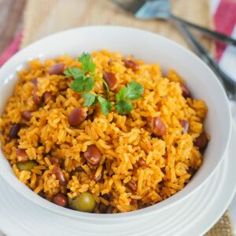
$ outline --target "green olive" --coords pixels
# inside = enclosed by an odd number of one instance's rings
[[[81,193],[80,195],[73,199],[69,201],[69,204],[72,209],[85,212],[93,212],[95,208],[96,204],[95,200],[93,196],[93,195],[88,192],[83,192],[85,193]]]
[[[37,165],[37,162],[33,160],[27,160],[29,161],[19,162],[16,164],[19,170],[21,171],[25,170],[29,171]]]

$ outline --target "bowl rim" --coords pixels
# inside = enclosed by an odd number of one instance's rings
[[[76,211],[58,206],[43,198],[31,190],[17,179],[13,172],[5,174],[2,170],[6,170],[5,166],[6,162],[10,166],[4,155],[0,155],[0,176],[18,193],[19,193],[27,199],[36,204],[46,209],[58,214],[74,218],[78,218],[85,221],[92,220],[97,223],[102,222],[116,223],[119,224],[121,220],[133,219],[142,216],[148,215],[168,209],[177,204],[185,200],[205,185],[208,180],[215,172],[224,158],[222,157],[214,168],[200,184],[186,194],[172,201],[173,197],[179,196],[181,194],[182,190],[181,190],[167,199],[163,201],[148,207],[129,212],[110,214],[88,213]],[[78,27],[58,32],[45,37],[29,45],[18,52],[5,63],[0,69],[0,75],[6,67],[10,66],[15,59],[21,56],[22,53],[36,47],[46,41],[55,38],[64,34],[71,33],[76,31],[104,29],[106,30],[131,31],[142,34],[146,34],[148,36],[158,38],[166,41],[196,60],[206,70],[214,77],[215,82],[221,91],[221,94],[227,107],[228,114],[227,118],[229,130],[224,150],[221,156],[225,156],[225,154],[228,149],[231,137],[232,129],[232,119],[229,101],[223,88],[223,87],[211,69],[199,58],[192,52],[176,42],[159,34],[144,30],[131,27],[112,25],[98,25],[94,26],[90,26]],[[187,185],[183,188],[184,190]]]

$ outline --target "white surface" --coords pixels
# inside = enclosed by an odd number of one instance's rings
[[[0,174],[16,191],[32,201],[42,206],[55,212],[79,219],[79,221],[101,223],[108,226],[117,222],[132,226],[134,221],[136,222],[155,217],[159,217],[161,211],[166,210],[172,206],[178,204],[183,201],[201,187],[213,173],[218,165],[222,161],[230,139],[231,127],[231,118],[227,99],[224,91],[218,80],[209,68],[197,57],[191,52],[172,41],[152,33],[130,28],[102,26],[98,27],[88,27],[71,30],[50,36],[37,42],[21,51],[11,58],[0,70],[0,92],[1,96],[0,103],[0,111],[3,111],[4,103],[11,92],[11,90],[15,83],[16,78],[13,74],[16,68],[20,69],[27,59],[38,57],[52,57],[55,55],[66,53],[74,55],[78,55],[83,51],[91,51],[103,48],[116,51],[120,51],[124,54],[132,54],[136,57],[151,62],[157,62],[166,68],[173,68],[185,78],[188,86],[195,97],[198,97],[206,101],[209,108],[206,124],[207,131],[211,134],[211,140],[204,155],[204,163],[192,180],[184,189],[168,199],[151,207],[128,213],[108,215],[100,215],[77,212],[62,208],[43,199],[31,191],[24,185],[20,183],[12,173],[8,163],[1,153],[0,158]]]
[[[160,213],[158,218],[152,218],[150,219],[144,218],[139,221],[134,221],[131,227],[127,228],[125,224],[120,228],[120,222],[114,223],[108,227],[100,224],[93,224],[87,225],[77,219],[61,216],[42,208],[35,204],[27,200],[21,196],[0,178],[0,187],[1,191],[0,198],[0,226],[7,235],[26,236],[42,235],[46,236],[53,235],[67,236],[80,235],[85,236],[89,235],[104,236],[108,235],[119,236],[127,235],[132,236],[155,236],[159,235],[164,236],[190,236],[196,236],[201,235],[207,231],[219,218],[223,213],[232,199],[235,188],[236,170],[235,172],[236,160],[235,156],[236,148],[236,130],[235,124],[229,151],[224,160],[220,165],[215,173],[207,182],[204,187],[195,192],[191,197],[182,202],[178,205],[172,206],[169,210],[165,210]],[[106,233],[109,227],[111,233]]]

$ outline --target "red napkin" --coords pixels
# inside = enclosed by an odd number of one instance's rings
[[[228,35],[231,35],[233,31],[236,24],[236,1],[234,0],[220,0],[219,3],[219,4],[214,15],[214,19],[215,27],[218,31],[224,33]],[[226,45],[222,43],[217,42],[216,45],[216,52],[215,56],[217,60],[220,60],[226,48]]]

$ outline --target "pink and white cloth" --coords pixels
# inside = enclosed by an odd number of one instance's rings
[[[236,0],[211,0],[211,10],[213,17],[216,30],[236,38]],[[216,48],[215,57],[218,61],[221,67],[232,77],[236,80],[236,47],[231,46],[227,46],[222,43],[216,42]],[[20,32],[16,37],[10,45],[4,51],[0,56],[0,66],[19,50],[22,35]]]
[[[230,35],[235,38],[236,38],[236,1],[234,0],[213,0],[211,1],[212,5],[212,12],[214,19],[215,28],[220,32]],[[236,80],[236,47],[232,46],[227,46],[221,43],[216,43],[216,53],[215,55],[222,69],[224,69],[229,76]]]

